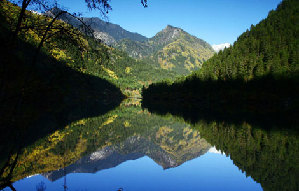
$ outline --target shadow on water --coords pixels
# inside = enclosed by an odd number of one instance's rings
[[[124,96],[119,89],[109,82],[100,78],[79,72],[69,67],[64,63],[58,62],[53,58],[43,53],[40,56],[37,64],[31,64],[33,59],[29,57],[35,49],[29,44],[23,42],[19,48],[24,51],[20,56],[18,51],[12,53],[10,49],[3,49],[6,47],[1,46],[1,73],[0,80],[1,84],[0,101],[0,117],[1,115],[0,127],[1,133],[0,138],[1,142],[0,149],[0,175],[10,167],[12,172],[15,165],[14,161],[17,161],[18,155],[22,149],[40,139],[60,129],[64,129],[68,125],[73,122],[81,119],[103,115],[118,106],[124,98]],[[9,184],[10,180],[9,175],[2,182]]]
[[[299,124],[299,98],[299,81],[295,78],[275,77],[270,75],[262,78],[256,79],[246,82],[242,80],[228,80],[224,81],[206,80],[201,80],[196,77],[172,84],[163,83],[153,84],[142,91],[143,97],[142,106],[152,112],[163,114],[169,113],[173,115],[181,116],[187,121],[194,123],[200,120],[213,121],[222,121],[229,122],[233,124],[241,124],[245,121],[258,126],[270,129],[291,129],[298,130]]]

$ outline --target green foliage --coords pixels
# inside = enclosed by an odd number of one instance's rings
[[[100,76],[112,82],[122,89],[123,91],[128,90],[132,90],[136,89],[139,91],[143,86],[147,86],[152,83],[160,81],[167,78],[173,80],[178,76],[175,72],[163,70],[154,66],[148,62],[136,60],[130,57],[126,54],[120,51],[115,49],[111,49],[110,54],[110,61],[103,64],[101,66],[110,70],[114,72],[117,77],[117,79],[110,76],[105,71],[101,70],[96,70],[93,65],[93,63],[90,64],[89,68],[93,69],[93,75]],[[129,67],[131,72],[127,72]]]
[[[276,11],[270,11],[268,17],[255,26],[253,24],[251,28],[238,37],[233,46],[222,51],[203,64],[202,69],[192,74],[201,78],[224,79],[241,79],[248,80],[265,75],[271,74],[275,76],[280,76],[282,75],[291,77],[298,72],[299,61],[298,48],[299,50],[298,39],[298,34],[299,30],[298,23],[299,17],[298,13],[299,9],[299,3],[295,0],[285,0],[278,6]]]

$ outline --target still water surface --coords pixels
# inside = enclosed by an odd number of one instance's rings
[[[284,131],[266,131],[246,123],[240,124],[227,124],[223,122],[207,122],[203,120],[191,125],[180,118],[169,115],[161,116],[142,109],[138,103],[124,103],[117,108],[103,115],[84,119],[73,122],[67,126],[51,133],[23,148],[18,155],[10,155],[11,165],[6,167],[1,176],[3,190],[48,190],[60,190],[89,191],[95,190],[116,191],[120,189],[124,191],[149,191],[160,190],[179,191],[212,190],[246,191],[271,190],[298,190],[298,142],[297,135]]]
[[[116,190],[119,188],[123,188],[123,190],[146,190],[150,191],[157,190],[234,190],[246,190],[250,191],[255,190],[262,190],[261,185],[257,183],[250,177],[248,177],[237,168],[229,158],[224,155],[212,153],[208,152],[202,156],[187,162],[178,167],[165,170],[150,158],[146,156],[135,160],[129,160],[120,164],[116,167],[99,171],[95,173],[84,172],[86,173],[75,172],[68,174],[64,177],[61,177],[56,180],[53,180],[45,175],[38,175],[18,181],[14,185],[17,190],[36,190],[36,186],[43,182],[45,186],[46,190],[63,190],[65,181],[68,190]]]

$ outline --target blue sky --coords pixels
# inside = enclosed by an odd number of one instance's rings
[[[108,15],[109,20],[111,23],[118,24],[128,31],[137,32],[147,37],[151,37],[164,28],[169,24],[174,26],[179,27],[193,35],[206,41],[211,44],[219,44],[227,42],[232,44],[236,40],[238,36],[249,28],[251,24],[256,24],[261,20],[265,18],[270,10],[275,9],[282,0],[148,0],[149,8],[143,8],[139,0],[111,0],[111,4],[113,9]],[[96,11],[88,11],[83,0],[61,0],[60,2],[71,11],[80,12],[89,17],[98,17],[101,15]]]

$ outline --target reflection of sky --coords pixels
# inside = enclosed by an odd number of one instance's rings
[[[71,191],[79,191],[83,190],[90,191],[94,190],[109,191],[115,191],[119,188],[122,187],[124,191],[153,191],[164,190],[175,191],[228,190],[232,191],[234,190],[251,191],[262,190],[261,186],[250,177],[246,178],[245,174],[238,169],[229,158],[224,155],[216,154],[210,152],[198,158],[187,162],[178,167],[165,170],[148,157],[144,157],[134,161],[127,161],[114,168],[100,171],[94,174],[81,173],[77,174],[69,174],[66,179],[68,188]],[[42,176],[38,175],[14,183],[15,188],[18,190],[36,190],[36,185],[42,181],[45,183],[47,191],[52,190],[63,190],[64,177],[54,182],[51,182]]]

